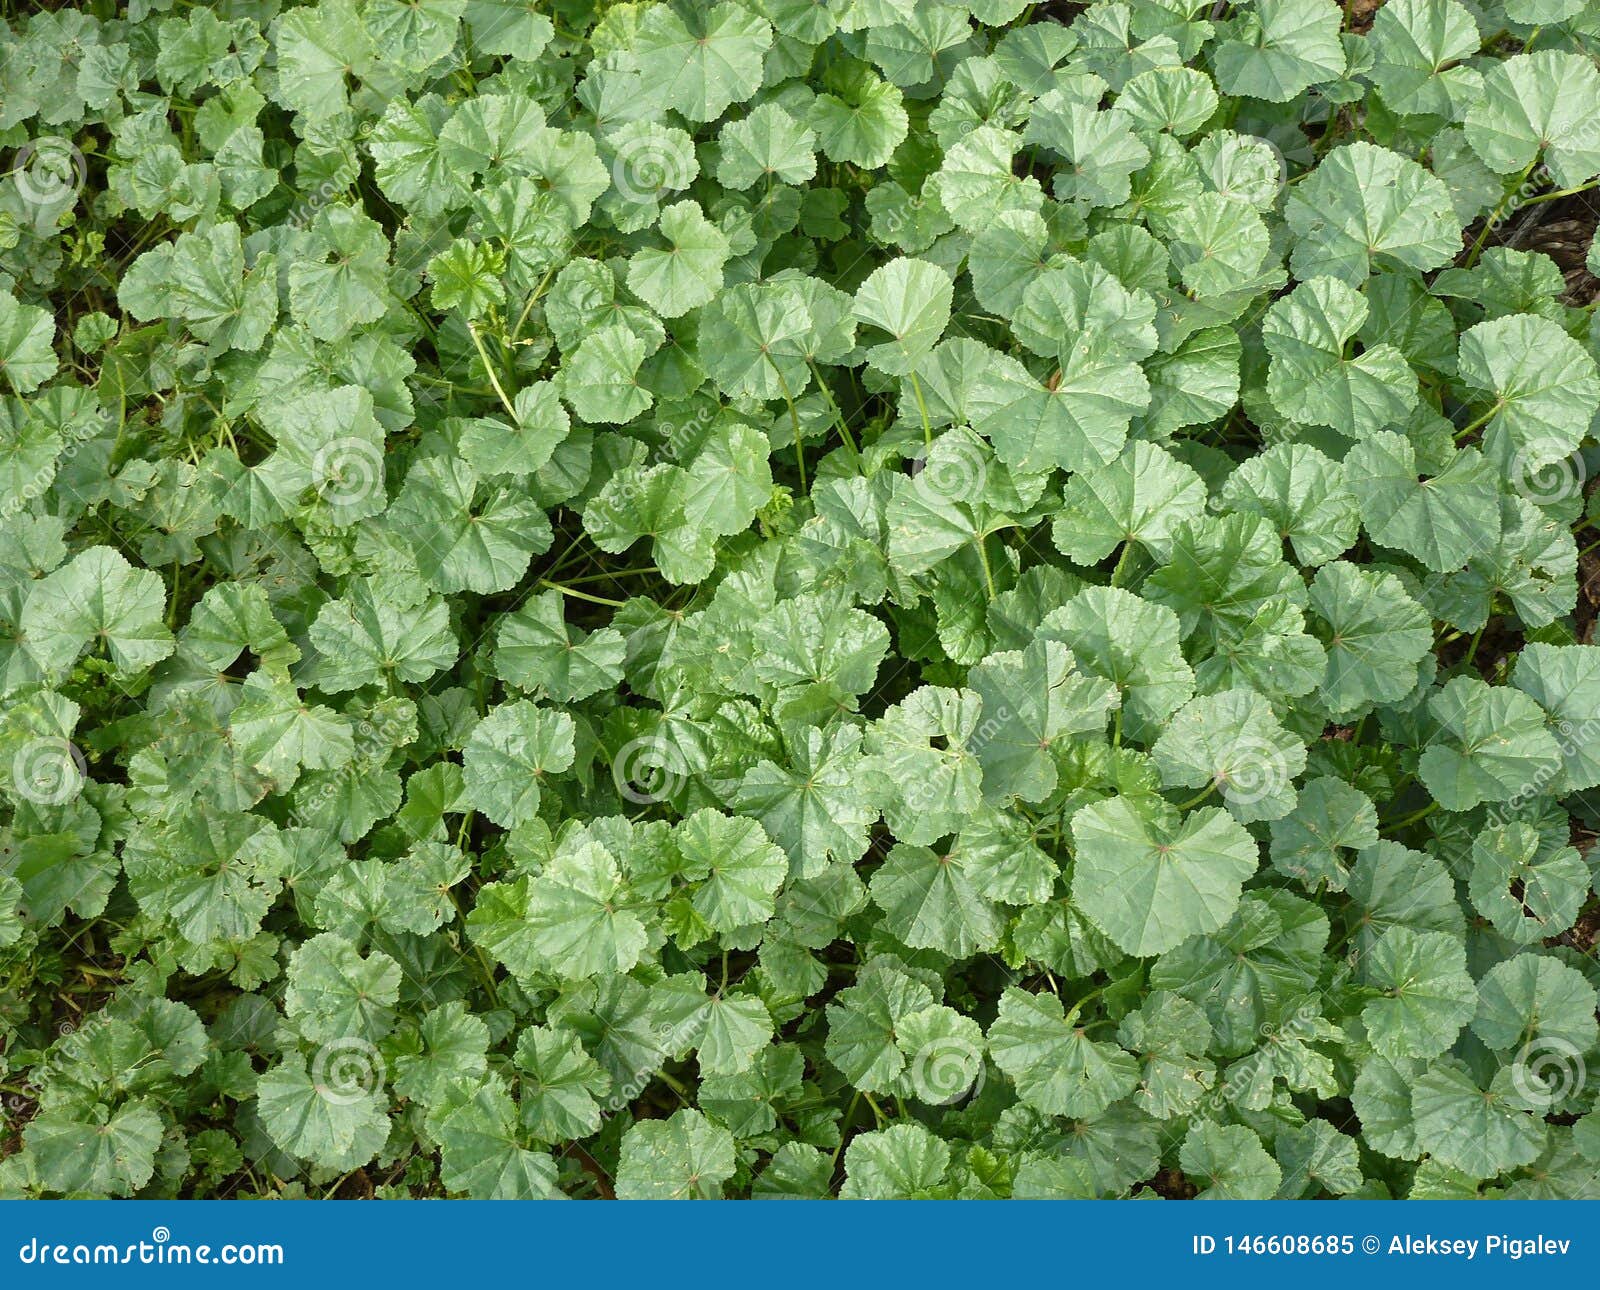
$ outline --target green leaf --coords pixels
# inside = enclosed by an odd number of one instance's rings
[[[326,1082],[328,1077],[308,1068],[304,1059],[293,1055],[263,1074],[256,1089],[261,1122],[274,1143],[284,1151],[328,1169],[352,1169],[370,1161],[379,1152],[388,1136],[387,1105],[380,1088],[364,1088],[360,1083]]]
[[[1449,934],[1397,926],[1382,934],[1360,960],[1361,980],[1378,994],[1362,1009],[1361,1018],[1372,1046],[1388,1058],[1434,1058],[1447,1049],[1475,1013],[1478,992],[1466,969],[1466,957],[1460,941]]]
[[[1489,1178],[1535,1160],[1544,1146],[1546,1131],[1544,1124],[1516,1106],[1510,1079],[1497,1076],[1488,1090],[1483,1089],[1461,1061],[1447,1057],[1427,1068],[1416,1081],[1411,1097],[1417,1145],[1437,1161],[1474,1179]]]
[[[1593,359],[1554,323],[1540,317],[1519,315],[1483,322],[1463,333],[1460,340],[1459,375],[1464,383],[1494,397],[1485,433],[1506,435],[1515,450],[1522,470],[1530,471],[1568,457],[1577,447],[1589,422],[1600,407],[1600,378]]]
[[[901,846],[893,848],[882,867],[874,874],[870,884],[873,900],[884,912],[884,926],[901,941],[914,948],[935,948],[957,959],[994,947],[1002,925],[993,905],[976,890],[958,854],[941,855],[925,847]]]
[[[1241,886],[1260,863],[1255,842],[1224,810],[1206,807],[1181,818],[1176,811],[1157,802],[1119,797],[1082,808],[1071,820],[1076,855],[1072,884],[1073,898],[1089,919],[1127,953],[1144,956],[1162,953],[1193,934],[1213,931],[1224,924],[1237,905]]]
[[[773,39],[772,26],[737,3],[720,3],[701,10],[681,11],[663,4],[652,5],[645,11],[632,44],[642,79],[666,106],[693,121],[713,121],[732,103],[746,101],[761,84],[762,59]]]
[[[31,1119],[23,1131],[23,1140],[44,1187],[53,1192],[73,1195],[128,1196],[145,1185],[153,1175],[163,1132],[161,1119],[150,1105],[142,1101],[130,1103],[113,1114],[86,1119],[66,1109],[48,1111]]]
[[[777,103],[764,103],[755,108],[744,119],[727,123],[720,132],[721,153],[717,174],[718,182],[730,189],[746,189],[768,176],[786,184],[805,184],[816,174],[816,134]]]
[[[1394,703],[1412,692],[1419,680],[1419,667],[1434,641],[1431,619],[1394,574],[1374,571],[1341,560],[1322,566],[1310,589],[1313,629],[1327,650],[1327,665],[1320,689],[1321,699],[1335,718],[1361,711],[1374,703]]]
[[[1032,994],[1010,987],[1001,996],[998,1015],[988,1030],[988,1046],[996,1064],[1014,1082],[1024,1103],[1048,1114],[1094,1117],[1132,1091],[1138,1079],[1138,1066],[1132,1056],[1115,1045],[1091,1040],[1063,1017],[1061,1002],[1053,995]]]
[[[481,593],[505,590],[519,582],[532,556],[547,550],[553,540],[550,522],[541,509],[510,487],[483,485],[470,466],[456,458],[430,457],[419,460],[407,475],[406,481],[385,517],[386,524],[403,540],[409,540],[421,573],[438,592],[451,593],[471,590]]]
[[[1429,700],[1429,712],[1439,730],[1419,760],[1419,776],[1447,810],[1467,810],[1484,801],[1507,801],[1531,784],[1544,782],[1561,770],[1561,749],[1546,728],[1543,711],[1521,691],[1490,686],[1476,677],[1455,677]]]
[[[1484,76],[1482,92],[1468,110],[1463,124],[1470,147],[1492,171],[1506,176],[1532,167],[1542,154],[1560,188],[1581,184],[1600,171],[1600,143],[1589,126],[1600,107],[1600,74],[1588,59],[1577,53],[1548,49],[1516,55],[1492,65]]]
[[[1110,680],[1121,696],[1125,734],[1138,738],[1152,738],[1167,718],[1194,693],[1194,676],[1179,648],[1180,624],[1174,611],[1117,588],[1088,587],[1061,608],[1045,616],[1044,633],[1069,645],[1081,671]]]
[[[1371,800],[1364,792],[1331,775],[1309,780],[1301,790],[1293,812],[1272,824],[1270,852],[1272,867],[1296,879],[1311,892],[1324,882],[1330,890],[1343,890],[1346,885],[1350,860],[1346,854],[1374,846],[1379,842],[1377,813]]]
[[[1130,444],[1115,463],[1074,474],[1064,491],[1062,509],[1053,522],[1052,538],[1060,551],[1079,564],[1092,565],[1107,557],[1121,542],[1137,542],[1159,560],[1170,552],[1170,536],[1181,522],[1204,512],[1207,492],[1199,476],[1158,446],[1137,442]]]
[[[953,287],[945,270],[921,260],[902,258],[881,267],[865,280],[855,294],[855,316],[860,322],[887,334],[887,340],[869,346],[865,357],[875,368],[890,375],[906,376],[920,359],[933,349],[949,321]]]
[[[1475,1035],[1491,1048],[1502,1052],[1517,1051],[1516,1061],[1523,1066],[1525,1078],[1518,1082],[1518,1093],[1537,1109],[1539,1102],[1552,1103],[1577,1090],[1572,1086],[1583,1077],[1577,1069],[1581,1055],[1592,1048],[1597,1038],[1596,991],[1580,971],[1556,959],[1524,953],[1496,964],[1481,980],[1479,1009],[1471,1025]],[[1546,1054],[1565,1060],[1566,1067],[1540,1071]]]
[[[723,1184],[733,1176],[737,1164],[733,1136],[695,1110],[684,1109],[663,1120],[645,1120],[634,1123],[623,1136],[615,1189],[618,1199],[713,1199],[721,1196]]]
[[[1054,791],[1058,777],[1051,750],[1071,736],[1103,732],[1109,712],[1118,705],[1118,695],[1110,682],[1078,673],[1071,651],[1057,641],[1039,640],[1025,650],[992,654],[969,673],[969,684],[981,700],[988,734],[977,746],[977,756],[983,770],[985,796],[992,801],[1013,796],[1025,801],[1042,801]]]
[[[1308,444],[1282,442],[1243,462],[1228,478],[1219,497],[1228,510],[1244,511],[1265,517],[1292,543],[1297,560],[1306,565],[1322,565],[1353,546],[1359,527],[1359,510],[1343,467]]]
[[[1367,74],[1389,107],[1404,115],[1449,116],[1452,112],[1451,89],[1464,83],[1463,70],[1450,66],[1478,52],[1481,38],[1476,21],[1469,9],[1453,0],[1391,0],[1375,13],[1368,38],[1375,64]]]
[[[926,1198],[936,1194],[950,1164],[950,1148],[923,1125],[912,1122],[892,1125],[886,1129],[859,1134],[851,1140],[845,1154],[846,1178],[840,1193],[842,1199],[882,1200]]]
[[[1590,871],[1572,847],[1546,845],[1532,826],[1518,823],[1492,828],[1474,839],[1468,888],[1474,907],[1505,937],[1522,945],[1553,938],[1571,927],[1589,891]]]
[[[819,93],[811,105],[806,124],[816,133],[821,151],[831,161],[872,168],[884,165],[907,135],[909,120],[900,90],[860,64],[850,64],[835,77],[835,91]]]
[[[463,751],[464,783],[468,800],[494,822],[508,828],[532,818],[539,807],[542,776],[570,769],[574,759],[574,727],[569,715],[540,708],[529,702],[521,700],[500,705],[474,727]]]
[[[1284,215],[1298,239],[1291,257],[1292,271],[1303,280],[1326,274],[1356,288],[1375,269],[1397,264],[1420,271],[1437,268],[1460,251],[1460,228],[1444,183],[1413,161],[1372,143],[1354,142],[1330,150],[1307,179],[1291,188]]]
[[[730,934],[768,920],[774,916],[776,896],[790,869],[781,849],[769,841],[756,822],[706,809],[695,812],[676,827],[675,840],[680,853],[683,876],[700,882],[691,899],[696,912],[712,930]]]
[[[1347,477],[1363,481],[1357,495],[1363,522],[1374,541],[1411,555],[1436,573],[1458,569],[1493,540],[1499,531],[1500,513],[1494,468],[1473,448],[1457,450],[1433,476],[1421,480],[1413,444],[1399,434],[1385,431],[1374,435],[1354,447],[1345,459]]]
[[[868,827],[879,814],[859,775],[861,736],[857,728],[846,725],[827,731],[805,729],[788,743],[786,762],[759,759],[745,772],[731,803],[760,821],[768,834],[787,852],[793,872],[799,877],[816,877],[830,857],[853,863],[866,849]]]
[[[591,423],[619,424],[631,421],[653,404],[653,396],[637,379],[649,347],[632,329],[618,322],[594,330],[562,364],[560,391],[576,417]],[[650,289],[683,290],[681,283],[673,288],[659,271],[649,280]]]
[[[563,596],[555,590],[528,599],[519,610],[502,618],[497,629],[493,658],[495,674],[526,692],[541,692],[557,702],[575,702],[602,690],[614,688],[621,679],[626,647],[621,634],[609,627],[590,633],[566,622]]]
[[[1215,53],[1215,68],[1219,87],[1227,94],[1248,95],[1274,102],[1288,102],[1315,83],[1336,78],[1345,71],[1345,56],[1339,40],[1340,14],[1337,6],[1325,0],[1264,0],[1235,22],[1232,37],[1220,43]]]
[[[1589,724],[1600,700],[1600,647],[1589,645],[1557,645],[1531,642],[1519,656],[1511,677],[1514,687],[1533,698],[1545,710],[1547,728],[1556,738],[1563,765],[1557,791],[1573,792],[1600,785],[1600,750]]]
[[[1204,1184],[1196,1199],[1268,1200],[1275,1196],[1282,1181],[1282,1172],[1251,1129],[1242,1125],[1221,1125],[1211,1122],[1202,1122],[1195,1125],[1185,1138],[1179,1153],[1179,1162],[1186,1176]]]
[[[924,685],[868,728],[865,743],[870,770],[884,806],[884,816],[897,838],[912,844],[929,844],[955,831],[981,800],[982,769],[975,753],[982,701],[970,691]]]
[[[595,1133],[602,1124],[601,1104],[596,1100],[610,1093],[611,1079],[585,1051],[571,1032],[531,1026],[520,1034],[516,1048],[516,1064],[523,1075],[519,1081],[520,1109],[522,1122],[538,1140],[554,1143]]]
[[[454,664],[458,654],[457,640],[450,629],[448,612],[443,602],[433,598],[403,612],[381,598],[381,592],[370,583],[357,584],[344,599],[327,602],[319,612],[310,629],[310,641],[317,652],[316,685],[332,693],[370,685],[388,686],[391,682],[421,682]]]
[[[695,202],[685,200],[663,210],[659,223],[660,232],[671,245],[666,250],[644,248],[629,259],[628,287],[664,318],[675,317],[710,301],[722,285],[722,271],[729,254],[729,242],[720,229],[708,220]]]
[[[1235,689],[1194,698],[1173,715],[1150,751],[1166,786],[1196,787],[1214,784],[1235,817],[1243,821],[1280,818],[1293,809],[1297,794],[1292,782],[1306,768],[1305,746],[1281,726],[1269,702],[1250,689]]]
[[[1275,408],[1286,417],[1306,424],[1331,426],[1361,439],[1404,419],[1417,400],[1416,380],[1398,349],[1391,345],[1368,346],[1358,357],[1347,358],[1344,351],[1368,314],[1364,297],[1333,277],[1314,277],[1274,304],[1263,319],[1261,336],[1271,356],[1267,389]]]
[[[477,1200],[518,1200],[541,1199],[556,1195],[557,1164],[548,1153],[528,1149],[521,1140],[511,1100],[503,1085],[494,1080],[454,1091],[445,1111],[429,1120],[429,1129],[441,1146],[440,1180],[446,1189]]]
[[[46,674],[64,674],[84,650],[104,651],[122,673],[143,671],[172,653],[176,644],[163,619],[167,596],[160,578],[151,571],[133,568],[118,551],[99,545],[83,551],[32,587],[22,612],[20,629],[30,654]]]

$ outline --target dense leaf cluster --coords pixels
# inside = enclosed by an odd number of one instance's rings
[[[1595,1196],[1600,1190],[1592,789],[1600,784],[1600,647],[1589,643],[1599,343],[1584,285],[1521,235],[1600,176],[1600,10],[1582,0],[1391,0],[1358,25],[1332,0],[1117,0],[1025,7],[1023,0],[235,0],[84,0],[0,22],[0,1119],[0,1194],[613,1196]]]

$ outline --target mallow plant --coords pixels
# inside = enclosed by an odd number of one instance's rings
[[[1365,15],[1327,0],[825,0],[244,0],[0,7],[0,1195],[148,1197],[1590,1197],[1600,1194],[1594,826],[1600,777],[1595,278],[1539,248],[1554,213],[1591,238],[1600,152],[1600,10],[1583,0],[1391,0]]]

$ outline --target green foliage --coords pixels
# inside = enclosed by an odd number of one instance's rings
[[[1600,347],[1589,278],[1538,251],[1537,222],[1600,181],[1600,26],[1576,0],[1388,0],[1359,34],[1332,0],[1024,6],[1019,0],[311,3],[5,6],[0,21],[0,1129],[0,1196],[1041,1197],[1599,1195],[1595,828],[1600,815],[1600,651],[1594,633]]]

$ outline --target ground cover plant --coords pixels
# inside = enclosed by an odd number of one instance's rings
[[[1581,0],[1222,1],[758,0],[623,4],[449,0],[5,5],[0,61],[0,1196],[945,1197],[1593,1196],[1600,1192],[1594,831],[1600,756],[1596,463],[1595,186],[1600,170],[1600,8]]]

